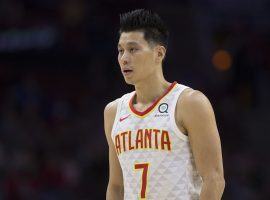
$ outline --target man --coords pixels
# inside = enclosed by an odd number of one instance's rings
[[[189,200],[193,199],[208,200],[220,200],[225,186],[224,178],[220,140],[212,107],[208,99],[200,92],[175,82],[170,83],[163,78],[162,64],[166,53],[168,37],[168,32],[163,22],[158,15],[150,11],[140,9],[120,15],[120,36],[118,46],[118,60],[122,73],[127,84],[134,85],[135,91],[127,94],[107,105],[104,112],[104,121],[106,137],[109,145],[110,176],[107,191],[107,200],[136,200],[140,199],[155,200]]]

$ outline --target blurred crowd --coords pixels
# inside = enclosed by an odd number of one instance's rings
[[[180,83],[188,85],[205,93],[213,104],[222,142],[226,186],[224,200],[263,200],[270,199],[269,187],[270,183],[270,161],[268,153],[270,139],[269,132],[270,90],[270,26],[267,22],[270,16],[270,4],[263,0],[247,5],[242,0],[235,3],[229,0],[226,5],[221,1],[206,0],[202,1],[181,1],[171,0],[164,2],[160,0],[137,1],[133,0],[115,2],[110,0],[95,1],[77,0],[40,1],[28,0],[2,0],[0,4],[0,199],[15,200],[105,199],[106,186],[108,179],[108,149],[103,129],[103,109],[107,103],[134,89],[124,83],[117,62],[118,17],[120,13],[136,8],[149,8],[158,12],[167,22],[171,32],[171,36],[167,58],[164,65],[165,76],[171,82],[175,80]],[[230,55],[231,63],[225,70],[215,66],[212,62],[213,55],[219,50],[225,50]]]

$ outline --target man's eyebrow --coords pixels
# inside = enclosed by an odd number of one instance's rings
[[[131,46],[134,45],[138,46],[140,45],[136,42],[127,42],[126,44],[127,46]],[[123,46],[119,43],[118,42],[118,47],[122,47]]]
[[[127,45],[140,45],[136,42],[128,42]]]

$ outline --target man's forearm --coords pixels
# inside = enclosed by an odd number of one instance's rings
[[[200,196],[200,200],[220,200],[222,196],[225,186],[225,182],[223,178],[218,178],[220,179],[212,179],[204,180],[203,183],[202,190]]]
[[[108,185],[108,186],[106,194],[106,200],[123,200],[124,198],[124,188],[120,186],[114,186]]]

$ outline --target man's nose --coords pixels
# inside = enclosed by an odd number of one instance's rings
[[[125,65],[128,64],[129,60],[130,60],[129,56],[127,52],[124,52],[120,59],[120,60],[124,66]]]

